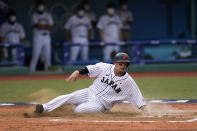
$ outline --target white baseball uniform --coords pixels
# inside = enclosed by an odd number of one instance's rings
[[[0,28],[0,36],[5,39],[4,40],[3,42],[6,43],[10,43],[19,44],[21,39],[24,39],[25,38],[25,34],[23,26],[17,22],[16,21],[13,25],[8,22],[6,22],[2,24]],[[17,60],[17,48],[13,48],[12,51],[12,60],[15,61]],[[5,56],[8,57],[7,51],[6,49],[6,53]]]
[[[33,33],[33,48],[32,59],[30,65],[30,71],[35,71],[38,60],[40,55],[44,55],[44,67],[46,71],[51,64],[51,41],[50,32],[49,30],[45,30],[36,28],[34,28]],[[31,19],[32,21],[32,25],[39,24],[47,25],[51,25],[51,27],[54,23],[51,14],[47,13],[49,12],[45,12],[41,14],[40,14],[36,12],[34,13],[33,14]]]
[[[109,15],[105,15],[100,18],[98,23],[97,26],[98,29],[103,30],[104,34],[104,42],[107,43],[114,43],[118,44],[120,41],[120,37],[119,33],[122,27],[122,23],[118,15],[113,15],[111,18]],[[108,60],[110,59],[110,55],[113,50],[117,52],[119,51],[119,46],[106,45],[104,48],[104,54],[103,52],[104,56],[104,60]]]
[[[70,94],[64,95],[62,95],[52,100],[47,103],[43,104],[44,110],[45,112],[49,112],[63,105],[68,104],[72,104],[77,105],[73,112],[80,113],[100,113],[110,109],[117,103],[123,100],[125,100],[139,108],[146,104],[142,95],[137,85],[130,75],[127,72],[125,75],[121,76],[115,76],[114,71],[115,66],[111,64],[103,63],[98,63],[94,65],[88,65],[87,68],[89,72],[89,74],[88,72],[89,77],[96,77],[92,85],[88,88],[76,91]]]
[[[67,22],[64,26],[65,29],[70,31],[71,32],[72,42],[74,44],[88,45],[88,29],[89,31],[92,27],[90,21],[90,19],[86,16],[81,17],[81,18],[76,15],[73,15]],[[88,50],[89,50],[88,46],[71,46],[71,52],[70,59],[72,60],[76,60],[79,53],[80,52],[81,52],[81,56],[82,60],[87,60],[88,58]]]

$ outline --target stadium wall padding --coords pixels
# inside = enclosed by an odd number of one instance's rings
[[[139,65],[133,64],[135,65],[130,65],[128,69],[128,72],[172,72],[179,71],[177,72],[188,71],[197,71],[197,63],[178,63],[174,64],[151,64]],[[28,67],[0,67],[0,76],[20,75],[45,75],[62,74],[69,74],[76,70],[85,67],[83,66],[75,65],[77,66],[57,66],[51,67],[49,71],[48,72],[40,71],[34,73],[30,73],[28,70]]]

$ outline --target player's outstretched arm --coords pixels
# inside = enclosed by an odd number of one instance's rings
[[[66,79],[68,82],[72,82],[76,81],[79,75],[79,71],[77,70],[75,71]]]
[[[79,75],[79,74],[84,75],[86,74],[86,76],[89,72],[86,66],[85,68],[74,71],[66,80],[69,81],[73,82],[76,81]]]

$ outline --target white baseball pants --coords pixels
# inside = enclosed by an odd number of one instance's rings
[[[68,104],[72,104],[76,105],[76,106],[74,110],[75,113],[101,113],[105,111],[106,110],[105,108],[96,97],[96,96],[89,91],[89,88],[85,88],[85,89],[80,90],[73,92],[74,93],[59,96],[56,98],[55,98],[47,103],[43,104],[44,110],[44,112],[48,112],[52,111],[57,108],[64,105]]]
[[[88,54],[89,50],[88,46],[71,46],[71,51],[70,60],[76,60],[78,56],[79,52],[80,53],[82,61],[83,60],[88,60]]]
[[[45,56],[43,57],[44,59],[44,67],[46,71],[51,64],[51,39],[49,35],[43,35],[39,34],[41,35],[35,35],[33,39],[33,46],[32,59],[30,65],[30,71],[35,71],[37,63],[39,59],[39,56],[41,55]]]
[[[103,56],[104,54],[103,58],[104,56],[104,60],[110,60],[111,59],[110,56],[112,52],[113,51],[114,51],[118,52],[120,48],[119,47],[119,46],[106,45],[103,50]]]

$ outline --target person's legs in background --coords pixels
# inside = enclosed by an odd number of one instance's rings
[[[44,45],[43,49],[43,53],[40,55],[44,55],[44,70],[47,71],[49,66],[51,66],[51,40],[50,36],[45,36],[43,39]]]
[[[82,60],[88,60],[89,48],[90,47],[83,45],[85,46],[81,46],[81,56]]]
[[[79,46],[73,46],[69,47],[71,48],[70,52],[71,50],[70,55],[70,60],[72,60],[72,61],[77,59],[77,57],[79,53],[81,47]]]
[[[33,41],[33,45],[32,58],[30,64],[30,71],[33,72],[36,70],[36,67],[40,54],[43,47],[42,36],[39,36],[35,37],[34,35]]]

